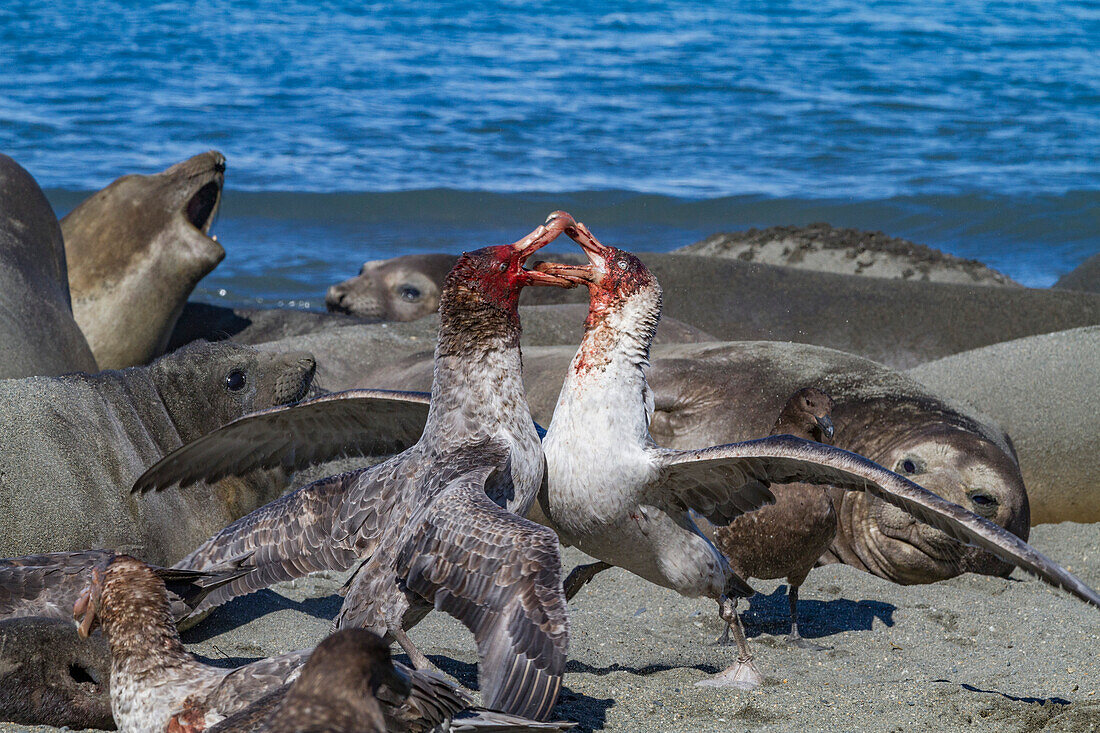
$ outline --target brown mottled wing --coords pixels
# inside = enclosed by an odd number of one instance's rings
[[[269,716],[277,709],[282,702],[290,685],[285,685],[269,693],[242,709],[225,718],[213,726],[206,729],[206,733],[266,733],[269,729],[267,724]]]
[[[363,470],[326,478],[303,487],[246,515],[218,533],[177,564],[176,568],[200,570],[223,564],[228,558],[249,554],[247,573],[216,589],[195,608],[196,614],[239,596],[316,571],[348,569],[362,555],[368,555],[388,510],[384,504],[395,500],[394,492],[382,490],[393,478],[400,461],[399,457]],[[353,504],[355,526],[339,526],[340,508],[346,504]]]
[[[71,620],[75,601],[91,580],[92,567],[104,565],[117,554],[110,550],[86,551],[51,553],[0,560],[0,619],[34,616]],[[165,582],[174,618],[178,620],[191,612],[198,603],[210,593],[247,572],[240,567],[249,560],[246,556],[235,558],[207,572],[153,567],[154,572]]]
[[[787,435],[781,435],[693,451],[663,451],[662,489],[673,494],[685,505],[698,511],[715,524],[727,524],[731,518],[726,504],[720,500],[723,489],[732,497],[752,482],[801,482],[833,486],[841,489],[865,491],[901,509],[964,544],[979,547],[1092,605],[1100,606],[1100,596],[1072,574],[1005,529],[937,495],[859,455],[837,448]],[[720,498],[697,506],[693,503],[699,496]]]
[[[405,731],[409,730],[422,731],[435,730],[443,726],[457,714],[473,705],[471,699],[444,676],[434,671],[413,669],[394,661],[393,665],[398,673],[409,681],[409,695],[403,697],[381,687],[376,695],[387,722],[387,730]]]
[[[430,395],[424,393],[358,389],[330,394],[297,403],[256,412],[237,419],[168,454],[137,479],[132,491],[143,493],[168,487],[175,483],[186,486],[200,480],[212,481],[258,468],[282,467],[294,470],[342,456],[390,454],[406,449],[419,439],[426,421]]]

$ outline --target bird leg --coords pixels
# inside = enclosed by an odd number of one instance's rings
[[[571,600],[578,591],[595,577],[599,573],[614,566],[601,561],[589,564],[579,565],[572,570],[563,585],[566,601]]]
[[[822,646],[801,637],[798,630],[798,612],[797,610],[799,586],[791,584],[788,589],[788,595],[790,608],[791,626],[791,631],[787,639],[789,643],[800,648],[812,651],[825,651],[831,647]]]
[[[697,686],[721,687],[732,687],[749,690],[759,687],[763,680],[753,663],[753,658],[737,610],[737,600],[724,595],[719,600],[719,615],[727,625],[727,632],[732,629],[738,650],[737,661],[713,677],[696,683]]]
[[[405,632],[399,625],[394,628],[390,629],[390,632],[409,657],[415,669],[420,670],[435,670],[437,669],[425,655],[417,649],[411,640]]]

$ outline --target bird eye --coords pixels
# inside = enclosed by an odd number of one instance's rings
[[[623,270],[627,269],[628,265],[628,263],[624,260],[619,260],[617,263],[617,267],[622,270]]]
[[[421,299],[421,291],[416,287],[409,285],[404,285],[399,292],[401,298],[407,301],[415,301]]]
[[[239,370],[232,370],[226,377],[225,381],[226,387],[229,391],[234,392],[239,391],[245,387],[246,381],[244,373]]]
[[[508,264],[502,262],[499,266],[498,268],[500,272],[506,272],[508,268]]]

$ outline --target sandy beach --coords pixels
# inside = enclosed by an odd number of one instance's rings
[[[935,585],[901,587],[845,566],[830,566],[813,571],[802,592],[803,635],[831,649],[817,653],[787,646],[786,589],[776,581],[753,583],[760,593],[747,604],[746,627],[766,684],[755,692],[701,688],[693,684],[720,670],[734,657],[735,649],[711,645],[722,629],[711,602],[682,598],[617,569],[604,573],[583,589],[571,604],[572,641],[563,691],[555,716],[578,721],[580,731],[784,731],[917,730],[1030,732],[1035,731],[1100,731],[1100,613],[1018,572],[1008,579],[968,575]],[[323,637],[340,604],[341,574],[322,574],[283,584],[231,602],[183,636],[189,648],[206,659],[232,666],[263,656],[311,646]],[[470,634],[455,621],[437,611],[410,634],[434,662],[468,688],[476,688],[476,656]],[[1033,528],[1033,545],[1061,562],[1092,586],[1100,585],[1100,525],[1065,523]],[[564,553],[567,566],[589,559],[571,548]],[[0,731],[59,729],[0,724]]]

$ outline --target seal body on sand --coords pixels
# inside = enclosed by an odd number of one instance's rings
[[[84,375],[0,381],[0,432],[5,435],[0,462],[0,556],[17,556],[49,551],[109,548],[141,555],[151,562],[167,566],[180,558],[213,532],[258,506],[278,497],[286,485],[281,472],[259,472],[211,485],[203,484],[184,492],[171,491],[148,497],[131,496],[130,489],[136,477],[170,450],[248,412],[298,400],[309,387],[315,364],[309,353],[268,353],[235,344],[197,344],[142,367]]]
[[[114,369],[143,364],[164,353],[173,327],[193,287],[226,256],[223,247],[207,235],[219,204],[225,169],[225,157],[211,150],[152,175],[125,175],[87,199],[62,220],[73,311],[101,368]]]
[[[435,312],[439,306],[441,283],[458,258],[443,254],[411,254],[390,259],[365,262],[357,276],[332,286],[327,291],[325,301],[329,312],[350,314],[379,320],[396,321],[416,320]]]
[[[109,684],[111,664],[109,649],[100,635],[88,640],[81,640],[71,619],[35,618],[31,617],[0,621],[0,719],[27,725],[67,726],[73,729],[94,728],[113,729]]]
[[[649,431],[660,446],[693,449],[767,436],[789,395],[804,386],[816,387],[833,397],[834,446],[861,454],[1027,539],[1029,528],[1029,507],[1023,481],[1008,436],[961,405],[943,399],[908,376],[862,358],[822,347],[768,341],[654,346],[647,375],[656,405]],[[826,562],[844,562],[901,584],[934,582],[967,572],[1005,574],[1009,567],[975,548],[962,548],[937,530],[913,520],[909,515],[863,492],[831,492],[838,516],[838,529]],[[548,425],[575,347],[524,348],[525,387],[534,420]],[[431,381],[431,363],[421,358],[392,365],[366,377],[360,385],[374,388],[423,390]]]
[[[66,260],[61,233],[56,217],[43,193],[30,174],[9,157],[0,154],[0,379],[39,375],[50,376],[73,371],[96,372],[97,365],[86,340],[73,317],[69,292]]]
[[[1100,293],[1100,254],[1096,254],[1086,260],[1075,269],[1061,277],[1052,287],[1062,289],[1085,291],[1096,293]]]
[[[1032,522],[1100,522],[1100,453],[1096,450],[1097,418],[1100,413],[1100,326],[1040,335],[976,349],[916,367],[907,373],[935,392],[964,402],[992,419],[1011,435],[1028,492]]]
[[[664,291],[664,316],[680,320],[724,340],[768,340],[815,344],[853,353],[900,369],[977,347],[1035,334],[1100,324],[1100,295],[1085,293],[1011,287],[986,287],[936,282],[915,282],[832,274],[700,255],[643,253],[640,258],[661,283]],[[528,294],[527,304],[584,302],[583,292],[561,291],[547,295],[540,291]],[[554,259],[571,264],[583,264],[577,255],[563,255]]]
[[[778,226],[760,230],[753,228],[746,231],[716,234],[696,243],[674,251],[680,253],[724,257],[759,263],[841,274],[849,274],[891,279],[955,283],[969,285],[997,285],[1020,286],[1015,281],[978,261],[956,257],[938,250],[878,232],[833,227],[825,223],[816,223],[808,226]]]

